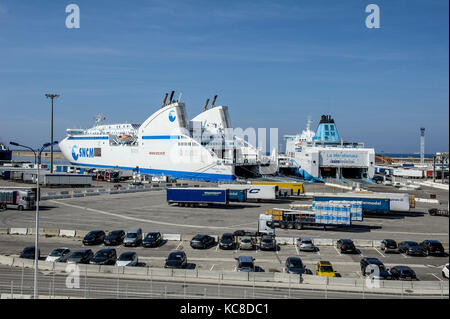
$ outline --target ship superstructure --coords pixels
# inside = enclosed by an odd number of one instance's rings
[[[329,178],[352,178],[356,179],[373,178],[375,170],[375,152],[373,148],[365,148],[363,143],[345,142],[340,136],[334,120],[330,115],[323,115],[315,132],[310,129],[311,123],[311,119],[309,118],[306,130],[303,130],[301,134],[293,135],[285,135],[286,145],[286,150],[285,154],[279,157],[280,172],[284,171],[290,173],[294,172],[306,179]]]
[[[167,93],[160,109],[155,112],[141,124],[118,124],[104,125],[100,123],[101,115],[97,119],[94,127],[87,129],[68,129],[66,138],[58,144],[66,159],[73,165],[91,167],[134,170],[142,174],[165,175],[175,178],[214,181],[230,181],[235,178],[234,166],[195,139],[190,136],[189,123],[184,102],[172,100],[173,91],[166,105]]]

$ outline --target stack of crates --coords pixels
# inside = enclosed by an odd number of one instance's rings
[[[273,217],[273,221],[281,221],[283,218],[283,211],[278,209],[266,209],[265,215],[272,215]]]
[[[350,202],[347,203],[342,201],[318,201],[312,203],[312,209],[315,214],[315,222],[319,224],[340,225],[351,225],[353,218],[352,211],[352,206]],[[353,208],[356,212],[356,204]],[[362,214],[362,203],[361,205],[361,216]]]

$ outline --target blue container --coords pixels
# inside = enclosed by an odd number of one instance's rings
[[[382,213],[386,213],[390,212],[390,199],[370,198],[346,197],[319,196],[314,196],[313,199],[315,201],[348,201],[352,202],[357,201],[362,201],[362,209],[363,213],[368,212]]]
[[[61,172],[62,170],[61,171],[62,167],[60,166],[56,166],[56,172]]]
[[[229,201],[241,202],[245,202],[247,199],[247,191],[245,190],[239,190],[229,189],[228,192],[228,196]]]
[[[63,166],[63,172],[67,172],[68,170],[68,166]]]
[[[167,188],[167,202],[172,203],[201,203],[224,204],[228,204],[229,197],[227,189],[209,189],[187,188]]]

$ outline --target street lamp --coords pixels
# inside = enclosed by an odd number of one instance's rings
[[[54,98],[57,98],[61,95],[55,94],[45,94],[46,97],[51,99],[51,139],[50,143],[53,143],[53,103]],[[50,168],[52,174],[53,172],[53,144],[51,146],[51,159]]]
[[[39,212],[40,190],[40,181],[39,181],[41,161],[41,154],[44,149],[50,146],[52,146],[59,143],[55,140],[54,142],[46,143],[39,149],[35,151],[30,147],[22,145],[18,143],[14,142],[10,142],[11,145],[23,147],[32,150],[35,156],[35,162],[36,160],[36,151],[37,153],[37,175],[36,182],[37,186],[36,199],[36,211],[35,232],[35,241],[34,276],[34,299],[38,299],[38,275],[37,277],[38,271],[38,253],[39,249],[38,247],[39,225]]]
[[[18,146],[29,149],[30,150],[34,153],[35,163],[34,161],[35,166],[37,162],[36,154],[35,150],[30,147],[19,144],[15,142],[12,142],[11,140],[10,145],[17,146]]]

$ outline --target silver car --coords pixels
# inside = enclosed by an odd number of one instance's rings
[[[300,251],[315,251],[316,249],[310,237],[300,237],[297,241],[297,245]]]

